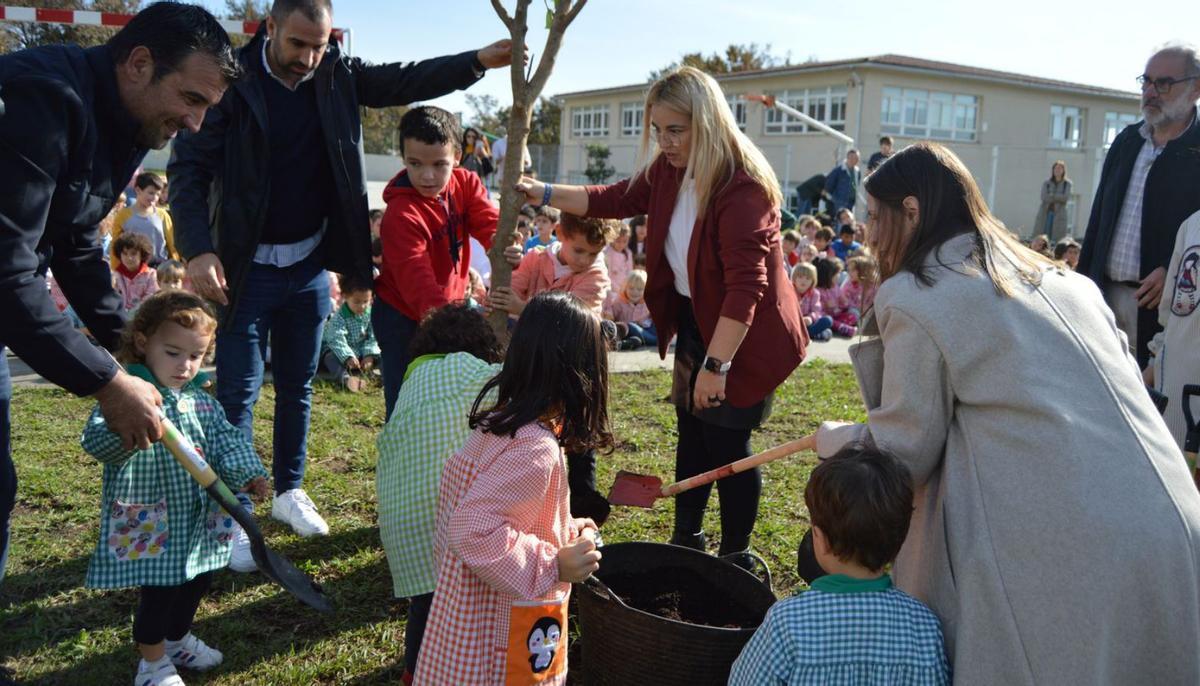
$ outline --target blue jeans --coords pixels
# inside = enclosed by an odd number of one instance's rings
[[[381,352],[380,363],[383,380],[385,403],[385,420],[390,416],[399,394],[406,371],[412,358],[409,352],[410,345],[419,327],[419,323],[409,318],[380,299],[376,299],[372,307],[372,326]]]
[[[807,328],[810,339],[814,338],[821,333],[832,328],[833,324],[832,318],[828,316],[822,316],[811,323]]]
[[[274,489],[278,494],[301,486],[305,469],[307,436],[311,411],[312,380],[316,371],[324,323],[331,311],[329,278],[316,254],[286,268],[253,263],[244,282],[237,308],[228,324],[217,332],[217,397],[231,423],[241,429],[248,439],[252,439],[253,408],[262,389],[264,367],[262,338],[269,332],[275,393],[273,464]]]
[[[11,383],[9,368],[5,355],[4,345],[0,345],[0,584],[4,579],[9,543],[9,518],[14,506],[17,486],[17,477],[11,453],[11,430],[10,417]]]
[[[630,336],[636,336],[642,339],[645,345],[653,347],[657,346],[658,340],[656,330],[653,324],[647,327],[643,327],[630,321],[627,325]]]
[[[1053,235],[1053,227],[1055,219],[1055,212],[1051,210],[1047,212],[1043,233],[1049,235]]]

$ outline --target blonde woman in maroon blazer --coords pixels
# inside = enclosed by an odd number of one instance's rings
[[[750,433],[768,417],[774,391],[803,360],[807,337],[785,268],[779,233],[781,190],[764,154],[738,129],[718,84],[703,72],[685,66],[656,81],[648,92],[639,168],[632,178],[607,186],[563,186],[524,179],[516,186],[534,204],[549,204],[571,214],[616,218],[647,214],[649,227],[646,243],[648,281],[645,298],[659,335],[659,352],[664,358],[669,340],[678,334],[672,395],[677,411],[679,438],[676,455],[676,478],[685,478],[750,454]],[[756,469],[718,482],[722,531],[719,555],[747,551],[757,512],[762,477]],[[677,496],[673,543],[705,549],[701,525],[711,487],[702,487]]]

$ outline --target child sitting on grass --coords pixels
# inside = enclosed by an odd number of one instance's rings
[[[844,303],[839,278],[843,268],[843,262],[835,256],[816,259],[815,265],[817,276],[816,287],[820,294],[822,306],[825,314],[832,318],[834,334],[850,338],[854,337],[857,333],[858,316]]]
[[[878,264],[872,256],[866,255],[856,255],[847,261],[848,280],[841,287],[841,301],[859,322],[865,313],[872,308],[875,295],[878,288]]]
[[[656,347],[658,343],[657,334],[647,306],[643,298],[647,281],[646,271],[639,269],[633,269],[625,280],[624,288],[610,308],[611,319],[618,324],[619,329],[624,329],[620,350],[634,350],[644,345]]]
[[[85,584],[91,588],[140,587],[140,600],[134,616],[133,635],[142,658],[134,682],[136,686],[183,686],[175,667],[204,671],[220,664],[224,656],[189,632],[197,609],[211,583],[212,571],[224,567],[230,559],[229,542],[235,533],[233,521],[179,465],[161,442],[143,450],[123,448],[123,437],[111,432],[98,408],[94,410],[82,434],[83,449],[104,464],[100,535],[89,565]],[[154,384],[163,398],[162,411],[195,446],[222,479],[232,487],[244,486],[260,497],[268,495],[267,473],[248,438],[228,421],[220,405],[193,383],[202,361],[213,345],[217,320],[210,306],[196,295],[171,289],[146,299],[126,328],[119,355],[130,373]]]
[[[392,414],[377,441],[379,456],[376,475],[379,531],[391,571],[395,596],[409,599],[405,641],[405,683],[411,683],[434,591],[438,565],[434,555],[434,533],[438,491],[444,464],[452,454],[463,447],[470,433],[468,416],[485,383],[499,373],[502,347],[485,318],[466,304],[449,304],[430,313],[422,323],[411,345],[412,360]],[[485,400],[495,401],[494,393]]]
[[[185,290],[186,270],[184,264],[176,260],[166,260],[159,265],[156,269],[156,274],[159,290],[175,289],[178,290]]]
[[[140,303],[159,289],[156,270],[149,266],[148,261],[153,254],[148,237],[137,233],[124,233],[113,242],[113,252],[119,258],[119,263],[113,275],[114,289],[121,298],[124,309],[127,313],[137,308]]]
[[[605,301],[605,309],[609,309],[618,298],[624,287],[626,279],[634,268],[632,252],[629,248],[631,229],[622,221],[617,228],[617,234],[603,251],[603,255],[610,281],[610,290]]]
[[[373,298],[372,284],[361,277],[349,275],[340,278],[343,304],[335,310],[326,323],[322,343],[324,351],[322,358],[325,366],[334,376],[342,387],[355,392],[362,389],[362,375],[371,373],[377,367],[380,351],[372,328],[371,309]]]
[[[817,279],[817,269],[811,262],[801,262],[796,265],[792,272],[792,284],[798,298],[802,322],[806,327],[811,340],[826,341],[832,339],[833,319],[824,313],[820,291],[815,286]]]
[[[813,545],[817,561],[828,574],[813,581],[810,590],[775,604],[735,662],[728,682],[730,686],[821,684],[950,684],[950,675],[939,620],[928,607],[895,587],[885,570],[898,553],[906,537],[912,513],[913,490],[908,470],[892,456],[871,449],[850,447],[814,468],[804,494],[812,523]]]
[[[574,296],[556,291],[538,295],[528,303],[516,327],[500,374],[486,383],[472,409],[469,423],[473,430],[464,447],[449,459],[442,474],[436,522],[435,559],[439,561],[435,595],[425,635],[437,638],[423,645],[414,681],[418,685],[538,683],[550,686],[565,684],[567,673],[568,602],[572,583],[582,582],[598,568],[600,553],[588,531],[595,523],[570,516],[563,450],[579,452],[612,447],[607,415],[607,356],[598,318]],[[535,653],[533,636],[540,631]]]

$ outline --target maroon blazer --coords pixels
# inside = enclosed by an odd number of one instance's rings
[[[800,317],[798,302],[784,266],[779,230],[780,214],[769,202],[758,183],[739,169],[727,183],[718,187],[709,200],[704,216],[695,225],[688,253],[689,279],[694,314],[706,347],[721,316],[747,324],[750,328],[733,360],[726,387],[727,401],[735,407],[749,407],[763,400],[790,375],[803,359],[808,337]],[[589,216],[619,218],[648,214],[646,249],[648,280],[645,299],[658,333],[660,356],[665,357],[667,346],[677,330],[677,313],[685,301],[674,289],[674,275],[665,254],[665,242],[684,171],[673,167],[660,155],[644,176],[607,186],[587,186]]]

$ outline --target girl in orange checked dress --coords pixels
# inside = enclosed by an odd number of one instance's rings
[[[567,672],[567,605],[572,583],[584,581],[598,566],[600,555],[591,536],[596,526],[589,520],[571,518],[564,452],[609,448],[613,443],[607,420],[607,356],[598,318],[572,294],[545,291],[527,304],[512,336],[502,371],[484,386],[470,417],[473,432],[463,449],[446,462],[441,480],[434,553],[439,562],[436,590],[413,683],[424,686],[509,686],[565,684]],[[496,391],[496,404],[482,407],[484,397]]]

